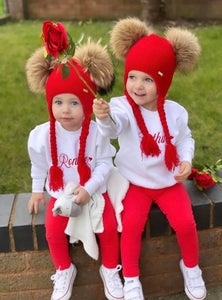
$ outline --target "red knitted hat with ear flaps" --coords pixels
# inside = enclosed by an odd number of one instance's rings
[[[143,72],[148,74],[152,77],[156,84],[158,96],[157,107],[166,140],[165,157],[165,162],[166,166],[169,170],[173,170],[179,163],[176,147],[171,142],[172,137],[171,137],[169,132],[164,109],[164,103],[167,92],[171,84],[176,65],[176,58],[172,46],[168,40],[153,34],[143,37],[130,49],[126,57],[125,66],[124,82],[125,86],[129,71],[134,70]],[[125,94],[133,110],[139,128],[143,135],[141,142],[141,151],[147,156],[159,156],[160,152],[159,146],[147,129],[139,107],[131,98],[125,88]]]
[[[73,66],[69,63],[67,63],[70,68],[70,73],[68,77],[64,79],[62,77],[62,69],[63,65],[58,66],[53,70],[48,79],[46,85],[46,98],[48,105],[48,109],[50,117],[50,141],[51,151],[52,165],[49,171],[49,184],[50,190],[56,191],[64,187],[63,182],[63,171],[59,168],[58,163],[57,145],[56,140],[55,123],[55,119],[52,112],[52,100],[54,96],[65,93],[70,93],[76,95],[80,100],[84,111],[85,117],[83,122],[82,127],[80,138],[79,150],[78,159],[78,171],[80,178],[80,184],[84,185],[86,181],[90,178],[91,172],[90,168],[87,164],[85,160],[85,152],[86,140],[88,135],[90,122],[91,120],[92,108],[94,96],[84,83],[80,78]],[[94,83],[90,80],[90,75],[83,70],[79,64],[72,58],[72,62],[75,66],[80,74],[94,92],[96,93],[96,87]]]

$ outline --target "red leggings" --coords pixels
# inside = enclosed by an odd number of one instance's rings
[[[123,202],[124,209],[122,213],[122,222],[123,230],[122,230],[120,246],[121,250],[121,256],[123,268],[123,275],[126,277],[133,277],[139,275],[139,259],[141,247],[141,236],[145,226],[152,202],[155,202],[166,216],[170,225],[174,230],[176,232],[178,243],[179,244],[184,262],[187,267],[195,267],[198,263],[198,240],[195,221],[193,216],[192,209],[189,197],[183,184],[179,183],[171,187],[158,190],[149,189],[133,185],[131,185]]]
[[[48,242],[49,248],[54,264],[57,269],[63,270],[69,267],[71,262],[71,258],[69,254],[69,245],[67,236],[64,232],[69,218],[58,215],[54,217],[52,211],[52,209],[56,200],[55,198],[51,198],[47,208],[45,228],[46,226],[46,238]],[[119,263],[119,236],[117,230],[117,224],[113,207],[106,192],[103,196],[105,200],[105,206],[103,216],[103,223],[104,229],[103,233],[97,234],[99,240],[102,259],[102,263],[105,267],[110,268],[115,268]]]

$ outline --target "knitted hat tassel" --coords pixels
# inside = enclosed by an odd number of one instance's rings
[[[167,123],[166,118],[164,107],[164,103],[165,101],[164,97],[159,97],[157,103],[158,111],[162,125],[166,139],[165,154],[165,164],[167,168],[169,171],[173,171],[179,164],[179,159],[177,151],[176,146],[171,143],[171,141],[172,137],[170,135]]]
[[[135,117],[139,128],[141,131],[141,132],[143,135],[140,145],[141,151],[147,156],[151,155],[152,156],[159,156],[159,155],[161,152],[157,143],[154,139],[154,137],[149,133],[144,121],[142,114],[139,107],[132,99],[129,95],[126,89],[125,88],[124,92],[126,96],[128,101],[131,106]]]
[[[147,132],[143,137],[140,145],[142,153],[143,153],[147,156],[151,155],[152,157],[157,156],[159,156],[160,152],[161,152],[157,143],[154,139],[152,135]]]
[[[52,166],[50,167],[49,174],[49,186],[50,190],[56,191],[64,187],[63,180],[63,171],[58,167],[57,148],[56,138],[55,127],[55,120],[52,114],[51,108],[51,106],[49,110],[50,114],[50,142],[51,148]]]
[[[85,114],[85,118],[82,125],[82,130],[80,138],[80,146],[78,160],[78,171],[80,178],[80,185],[82,185],[82,186],[88,181],[91,176],[91,170],[89,166],[87,164],[85,158],[85,154],[86,142],[89,131],[90,123],[91,119],[91,115],[87,114],[86,116]]]
[[[50,170],[49,171],[49,186],[50,190],[56,191],[60,189],[61,188],[62,190],[64,186],[63,181],[63,171],[57,166],[51,166]]]
[[[179,158],[177,152],[175,144],[174,146],[171,142],[167,144],[165,148],[165,163],[169,171],[174,170],[179,164]]]

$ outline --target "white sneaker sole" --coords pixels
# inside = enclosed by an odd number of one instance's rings
[[[70,281],[68,288],[67,293],[61,297],[57,299],[50,298],[52,299],[50,300],[69,300],[72,294],[72,290],[74,281],[77,273],[77,270],[75,266],[73,265],[74,268],[73,269],[72,275]]]
[[[190,300],[201,300],[205,299],[206,295],[206,290],[203,296],[201,297],[195,297],[190,293],[189,289],[185,286],[185,292],[187,296]]]
[[[112,295],[111,294],[108,289],[106,283],[105,279],[103,275],[102,268],[100,267],[99,271],[101,278],[103,282],[104,287],[104,291],[105,295],[108,300],[124,300],[124,297],[115,297]]]
[[[183,263],[181,259],[179,266],[180,264],[180,268],[184,279],[184,289],[187,296],[190,300],[201,300],[205,299],[206,295],[206,290],[205,288],[204,295],[200,297],[196,297],[193,295],[192,294],[189,290],[187,286],[185,281],[185,277],[183,271]]]

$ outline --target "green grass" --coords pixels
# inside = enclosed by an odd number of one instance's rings
[[[0,0],[0,18],[4,16],[5,14],[5,5],[4,0]]]
[[[1,151],[0,162],[1,173],[0,178],[0,194],[7,193],[31,192],[30,163],[27,151],[27,141],[30,130],[38,124],[48,121],[48,114],[44,95],[36,95],[31,93],[27,86],[25,71],[25,63],[33,51],[40,46],[40,37],[42,25],[42,21],[21,21],[21,22],[2,24],[0,30],[0,39],[1,43],[0,52],[0,125],[0,147]],[[222,123],[222,109],[221,100],[222,96],[221,81],[222,64],[221,60],[222,38],[222,26],[211,26],[211,27],[191,29],[198,35],[202,49],[202,54],[197,67],[190,75],[175,74],[172,86],[169,91],[168,98],[177,101],[188,109],[190,120],[189,124],[196,142],[196,152],[193,164],[213,163],[221,157]],[[90,36],[96,41],[102,37],[102,44],[107,44],[109,39],[109,32],[114,22],[94,22],[84,23],[81,27],[79,23],[63,22],[67,30],[72,36],[77,41],[84,31],[86,37]],[[116,73],[116,81],[111,95],[104,97],[107,101],[112,96],[123,95],[123,63],[113,59]]]

